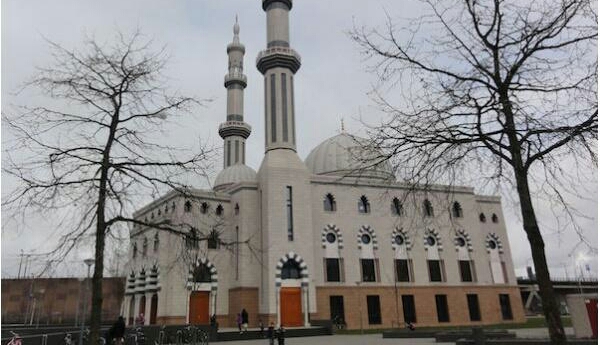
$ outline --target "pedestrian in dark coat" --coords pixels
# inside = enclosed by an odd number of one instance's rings
[[[274,324],[275,323],[271,322],[268,328],[267,332],[267,336],[269,340],[269,345],[274,345],[274,341],[275,333]]]
[[[114,339],[114,343],[118,345],[123,343],[123,340],[126,326],[125,325],[124,318],[120,315],[116,322],[112,325],[108,332],[108,338],[107,340],[108,344],[112,344]]]
[[[248,314],[246,310],[244,309],[243,308],[241,313],[242,321],[242,327],[244,332],[246,332],[248,329],[248,322],[249,324],[248,318]]]

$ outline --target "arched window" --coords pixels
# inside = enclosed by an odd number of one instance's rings
[[[207,213],[209,208],[209,204],[205,202],[204,201],[201,205],[200,210],[202,214],[206,214]]]
[[[189,200],[185,202],[184,207],[184,212],[191,212],[192,205],[190,201]]]
[[[234,210],[234,214],[237,215],[239,214],[240,210],[239,204],[236,203]]]
[[[336,202],[334,197],[332,194],[328,193],[325,197],[323,203],[324,201],[324,210],[327,211],[335,212],[336,210]]]
[[[492,218],[491,218],[493,223],[498,223],[499,219],[498,221],[498,216],[494,213],[493,215],[492,213]]]
[[[224,211],[224,209],[222,205],[220,204],[216,207],[215,214],[218,216],[222,216]]]
[[[167,214],[168,212],[168,206],[166,203],[165,206],[164,213]]]
[[[153,249],[155,252],[158,251],[159,245],[159,233],[157,233],[159,232],[155,233],[154,238]]]
[[[370,204],[366,196],[362,195],[358,202],[358,212],[361,213],[370,213]]]
[[[210,270],[206,264],[200,264],[196,266],[195,267],[193,273],[193,278],[194,282],[199,283],[210,283],[211,281],[211,274]]]
[[[462,218],[463,216],[463,211],[461,206],[459,202],[454,202],[452,208],[452,216],[455,218]]]
[[[399,216],[400,216],[404,215],[404,211],[403,206],[399,199],[395,197],[392,201],[391,206],[392,215]]]
[[[197,229],[193,228],[192,228],[186,236],[186,248],[191,249],[197,249],[199,246],[199,242],[198,233]]]
[[[147,255],[148,243],[148,239],[145,237],[144,236],[142,247],[142,255],[145,256]]]
[[[157,213],[159,217],[162,213],[160,207],[157,212]]]
[[[480,221],[480,222],[485,223],[486,221],[486,217],[484,213],[480,213],[479,217]]]
[[[427,198],[423,203],[423,211],[425,216],[428,217],[432,217],[434,216],[434,212],[432,204]]]
[[[153,213],[152,211],[151,216],[151,217],[149,218],[154,219],[154,211]]]
[[[133,243],[132,254],[132,258],[136,258],[137,254],[137,243]]]
[[[176,207],[176,205],[174,201],[173,200],[171,207],[172,211],[174,211]]]
[[[300,277],[300,272],[301,270],[299,265],[296,261],[292,260],[288,260],[282,267],[281,276],[282,279],[299,279]]]
[[[219,249],[220,244],[220,240],[219,233],[216,229],[212,229],[210,233],[207,241],[208,249]]]

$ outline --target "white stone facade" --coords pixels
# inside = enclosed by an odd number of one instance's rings
[[[390,167],[384,163],[364,172],[356,172],[357,164],[353,157],[367,157],[371,152],[356,153],[355,140],[345,133],[329,139],[312,151],[305,163],[297,156],[294,124],[293,75],[300,66],[299,56],[275,53],[289,48],[288,13],[292,4],[289,0],[263,0],[268,20],[268,49],[259,54],[258,64],[265,77],[265,155],[257,174],[239,158],[223,164],[227,171],[219,176],[214,190],[190,190],[187,196],[171,192],[137,211],[134,216],[141,221],[156,223],[169,219],[171,224],[181,224],[181,233],[171,233],[137,225],[132,228],[128,283],[122,311],[130,323],[143,310],[146,324],[207,323],[212,314],[220,324],[233,326],[241,305],[252,315],[251,325],[257,325],[257,319],[286,325],[309,325],[313,319],[328,319],[334,314],[333,297],[346,297],[346,304],[352,291],[377,291],[391,288],[415,295],[434,287],[437,294],[464,289],[467,293],[484,289],[506,289],[506,293],[517,291],[508,238],[499,197],[475,195],[473,188],[437,186],[417,191],[402,183],[394,182]],[[242,73],[243,46],[239,42],[239,27],[236,22],[234,41],[227,50],[237,69],[228,73],[228,120],[220,127],[225,143],[233,139],[243,142],[250,132],[236,132],[243,123],[243,90],[246,78]],[[385,324],[391,316],[385,305],[379,305],[379,295],[368,295],[369,325]],[[410,278],[400,280],[396,260],[406,261]],[[209,248],[212,230],[218,234],[218,248]],[[349,312],[345,311],[349,327],[358,327]],[[461,272],[460,262],[469,262],[470,273]],[[429,216],[424,208],[425,199],[431,203],[433,214]],[[374,260],[372,276],[367,266],[360,260]],[[333,275],[328,278],[326,259],[331,259]],[[190,232],[193,227],[201,241],[195,241]],[[470,323],[461,316],[454,319],[458,323]],[[418,322],[421,309],[417,299],[416,316]],[[512,306],[520,307],[520,300],[512,300]],[[439,267],[439,282],[436,277],[435,267]],[[243,145],[238,157],[245,157]],[[234,115],[237,122],[228,121]]]

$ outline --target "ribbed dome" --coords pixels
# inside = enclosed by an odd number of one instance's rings
[[[391,166],[387,161],[365,169],[361,169],[364,165],[368,165],[370,160],[374,160],[382,154],[376,150],[371,150],[361,147],[361,143],[365,142],[365,139],[350,135],[346,133],[342,133],[324,141],[310,152],[305,161],[306,166],[313,174],[324,175],[330,175],[344,177],[355,177],[375,179],[394,179]]]
[[[228,167],[220,172],[216,177],[213,190],[221,189],[231,184],[243,182],[256,182],[257,173],[251,168],[243,164],[237,164]]]

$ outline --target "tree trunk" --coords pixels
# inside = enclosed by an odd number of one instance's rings
[[[507,135],[509,140],[512,162],[523,221],[523,225],[529,241],[542,303],[544,314],[552,344],[566,344],[566,339],[558,307],[550,278],[544,249],[545,245],[539,229],[531,197],[528,181],[528,172],[523,163],[523,158],[521,152],[521,144],[516,134],[512,104],[508,95],[508,89],[502,86],[498,78],[500,101],[502,105],[502,112],[506,120]]]
[[[522,214],[524,229],[528,237],[532,254],[536,277],[542,302],[543,310],[549,332],[550,338],[553,344],[566,344],[566,340],[557,301],[555,297],[553,288],[549,273],[544,249],[545,245],[541,234],[539,230],[531,198],[527,179],[527,175],[524,169],[515,167],[515,176]]]

